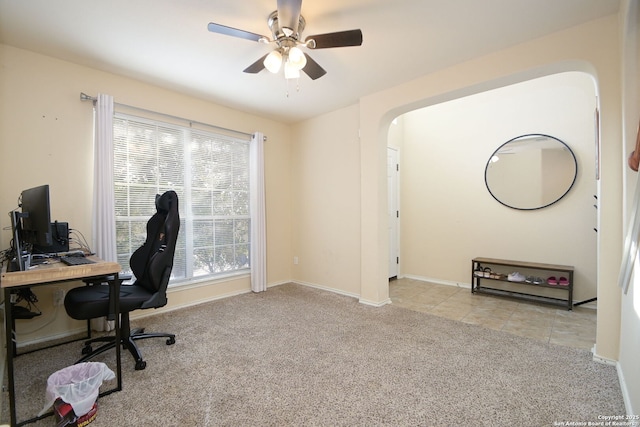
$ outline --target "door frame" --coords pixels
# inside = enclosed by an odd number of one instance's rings
[[[400,274],[400,220],[399,216],[400,206],[400,199],[399,195],[400,189],[399,162],[400,164],[399,148],[387,146],[387,151],[387,200],[387,208],[389,224],[388,223],[389,239],[389,245],[388,264],[389,266],[388,279],[398,278]],[[392,156],[396,166],[393,179],[389,177],[389,160]],[[396,262],[394,265],[391,257],[396,257]],[[396,211],[396,216],[390,212],[392,209]],[[390,234],[395,231],[395,238]],[[395,254],[393,253],[395,248]]]

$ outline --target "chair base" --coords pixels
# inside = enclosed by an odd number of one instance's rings
[[[175,334],[165,333],[145,333],[143,328],[138,328],[131,331],[130,326],[129,314],[124,312],[121,316],[121,344],[123,348],[128,350],[135,360],[135,370],[142,370],[146,368],[146,361],[143,360],[142,355],[138,347],[135,343],[136,340],[152,338],[166,338],[166,345],[173,345],[175,342]],[[84,342],[84,346],[82,350],[83,357],[75,363],[85,362],[91,359],[97,355],[114,348],[116,344],[115,336],[106,336],[91,339]],[[91,346],[96,343],[105,343],[95,349]]]

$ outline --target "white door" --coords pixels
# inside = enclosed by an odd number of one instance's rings
[[[398,277],[399,255],[399,216],[398,189],[399,181],[398,150],[394,148],[388,147],[387,154],[387,170],[388,192],[388,225],[389,247],[389,278]]]

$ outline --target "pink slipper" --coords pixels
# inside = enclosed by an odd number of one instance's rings
[[[560,277],[558,283],[559,285],[564,286],[568,286],[569,284],[569,283],[568,279],[564,277]]]
[[[547,281],[548,284],[554,286],[558,284],[558,282],[555,276],[552,276],[548,278]]]

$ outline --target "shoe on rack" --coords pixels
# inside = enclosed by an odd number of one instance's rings
[[[517,282],[524,282],[525,280],[525,276],[522,274],[518,272],[513,272],[508,275],[508,281]]]

